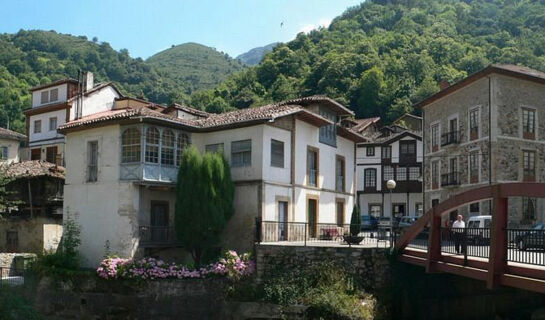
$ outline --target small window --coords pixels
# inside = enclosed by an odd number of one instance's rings
[[[205,146],[205,152],[215,153],[218,152],[223,152],[224,148],[224,144],[222,143],[219,143],[215,144],[210,144]]]
[[[535,139],[535,115],[536,111],[532,109],[523,108],[522,111],[523,138],[526,139]]]
[[[397,167],[397,181],[406,181],[407,179],[407,168],[405,167]]]
[[[472,213],[480,213],[480,203],[478,202],[474,202],[476,203],[471,203],[469,206],[469,212]]]
[[[54,102],[58,100],[58,88],[56,88],[51,90],[50,91],[49,98],[49,102]]]
[[[47,91],[42,91],[41,94],[41,98],[40,102],[41,104],[45,104],[49,102],[49,91],[45,90]]]
[[[129,128],[124,131],[122,135],[122,163],[135,163],[140,162],[141,144],[141,140],[140,131],[135,128]]]
[[[1,149],[0,160],[7,160],[8,158],[8,147],[6,146],[2,146]]]
[[[439,162],[437,161],[433,161],[431,165],[432,165],[432,189],[437,189],[439,184]]]
[[[373,189],[376,188],[376,169],[370,168],[364,170],[364,188],[369,188]]]
[[[527,181],[531,182],[535,181],[535,171],[536,173],[535,166],[535,151],[523,151],[523,181]]]
[[[309,186],[317,187],[318,175],[318,154],[317,150],[313,149],[308,149],[307,152],[307,178],[308,176],[307,182]]]
[[[474,140],[478,139],[479,133],[479,122],[478,116],[479,110],[480,109],[477,108],[470,110],[469,114],[470,140]]]
[[[251,140],[245,140],[241,141],[235,141],[231,143],[231,162],[233,167],[242,167],[251,166]]]
[[[384,146],[386,147],[382,147],[382,159],[391,159],[391,147],[389,146]]]
[[[34,133],[41,133],[41,120],[35,120],[34,123]]]
[[[56,131],[57,129],[57,117],[53,117],[49,118],[49,131]]]
[[[98,173],[98,141],[89,141],[87,151],[88,149],[88,171],[87,182],[95,182],[97,181]]]
[[[147,128],[146,133],[145,159],[146,162],[151,163],[159,163],[159,148],[160,134],[158,129],[154,127],[149,127],[151,128]]]
[[[369,204],[369,215],[370,215],[377,218],[381,216],[382,212],[382,205],[380,204]]]
[[[366,156],[371,157],[369,156],[374,156],[375,154],[375,148],[373,147],[366,147]]]
[[[415,206],[415,213],[417,217],[418,217],[422,216],[424,212],[423,211],[423,204],[421,203],[416,203]]]
[[[284,168],[284,143],[280,141],[272,139],[271,140],[271,166],[280,168]]]
[[[336,114],[325,108],[320,108],[319,113],[321,116],[333,122],[333,124],[323,126],[319,128],[319,142],[330,145],[336,147],[336,124],[337,118]]]
[[[343,192],[345,191],[345,161],[343,157],[337,156],[336,159],[336,182],[335,187],[336,185],[336,191]]]
[[[46,150],[46,161],[50,163],[58,164],[57,161],[58,150],[57,146],[52,146],[54,147],[47,147]]]
[[[383,179],[384,181],[393,180],[394,178],[394,168],[391,166],[384,166],[383,171]]]
[[[479,156],[478,151],[474,151],[469,154],[469,165],[470,183],[475,183],[479,182],[479,162],[478,164]]]
[[[407,178],[411,181],[418,181],[421,179],[420,174],[420,167],[410,167],[409,170],[409,178]]]
[[[439,141],[439,124],[435,124],[431,126],[431,139],[432,151],[436,151],[438,149]]]

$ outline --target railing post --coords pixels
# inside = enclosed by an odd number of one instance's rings
[[[432,216],[430,220],[430,233],[428,245],[428,256],[426,270],[428,272],[433,272],[435,262],[439,261],[441,258],[441,216],[437,216],[436,207],[433,208]]]
[[[464,255],[464,266],[466,266],[468,265],[467,254],[467,226],[465,229],[464,227],[464,231],[462,244],[462,248]]]
[[[507,266],[507,238],[506,234],[508,207],[508,198],[501,196],[501,186],[499,185],[495,187],[493,193],[494,197],[493,200],[492,223],[490,233],[489,261],[488,265],[487,286],[490,289],[494,288],[498,286],[501,275],[504,274]]]
[[[309,223],[305,222],[304,225],[305,226],[304,231],[304,246],[308,245],[307,244],[307,224]]]

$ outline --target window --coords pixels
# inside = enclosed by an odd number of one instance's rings
[[[478,117],[479,109],[475,108],[469,111],[469,122],[470,136],[470,140],[474,140],[478,139],[479,133],[479,121]]]
[[[2,146],[1,149],[0,160],[7,160],[8,158],[8,147],[6,146]]]
[[[523,151],[523,181],[529,181],[531,182],[535,181],[535,151]]]
[[[474,151],[469,153],[469,165],[470,183],[477,183],[479,180],[479,162],[478,164],[479,156],[478,151]]]
[[[412,141],[400,141],[399,144],[400,162],[416,162],[416,141],[414,140]]]
[[[182,156],[182,154],[186,147],[190,145],[190,140],[189,136],[185,133],[181,133],[178,135],[177,144],[177,150],[176,165],[180,167]]]
[[[407,179],[407,168],[405,167],[397,167],[397,181],[406,181]]]
[[[384,146],[386,147],[382,147],[382,159],[391,159],[391,147],[389,146]]]
[[[8,251],[9,252],[13,252],[18,251],[18,231],[7,231],[6,234],[6,243]]]
[[[51,90],[50,89],[49,98],[49,102],[54,102],[58,100],[58,88],[56,88]]]
[[[434,161],[430,164],[432,165],[432,189],[437,189],[439,184],[439,163],[438,161]]]
[[[39,148],[34,148],[36,149],[31,149],[31,160],[41,160],[41,149]]]
[[[421,203],[416,203],[415,206],[415,213],[417,217],[418,217],[422,216],[424,212],[423,211],[423,204]]]
[[[434,151],[438,150],[439,142],[439,124],[435,124],[431,126],[431,139],[432,151]]]
[[[409,170],[409,178],[407,178],[411,181],[419,181],[420,179],[420,167],[410,167]]]
[[[41,133],[41,120],[35,120],[34,123],[34,133]]]
[[[469,212],[472,213],[480,213],[480,203],[478,202],[474,202],[476,203],[471,203],[469,206]]]
[[[173,166],[175,161],[174,158],[175,135],[175,134],[170,130],[164,130],[162,134],[161,153],[161,164],[164,165],[169,165]]]
[[[89,141],[87,151],[88,149],[88,160],[87,181],[90,182],[95,182],[97,181],[98,173],[98,141]]]
[[[364,188],[370,188],[375,189],[376,187],[376,169],[373,169],[369,168],[364,170]]]
[[[251,166],[251,140],[244,140],[240,141],[235,141],[231,143],[231,161],[233,167],[242,167]]]
[[[129,128],[124,131],[122,135],[122,163],[133,163],[140,162],[141,150],[141,138],[140,131],[135,128]]]
[[[522,199],[522,212],[523,216],[522,218],[524,223],[531,223],[536,220],[536,198],[524,197]]]
[[[214,153],[219,152],[223,152],[224,148],[224,144],[222,143],[218,143],[216,144],[210,144],[205,146],[205,152],[209,152]]]
[[[323,117],[333,122],[333,124],[320,127],[319,130],[319,142],[333,146],[336,146],[336,114],[325,108],[320,108],[319,114]]]
[[[53,117],[49,118],[49,131],[56,131],[57,127],[57,117]]]
[[[336,160],[336,182],[335,187],[336,185],[336,191],[343,192],[345,191],[344,184],[345,186],[345,161],[343,157],[337,155]]]
[[[366,147],[366,156],[370,157],[371,156],[375,156],[375,148],[373,147]]]
[[[280,168],[284,168],[284,142],[272,139],[271,140],[271,166]]]
[[[41,97],[40,102],[41,104],[45,104],[49,102],[49,91],[45,90],[47,91],[42,91],[41,93]]]
[[[57,150],[57,146],[52,146],[54,147],[47,147],[46,150],[46,160],[47,162],[57,164],[57,154],[58,154]]]
[[[383,171],[383,179],[384,181],[393,180],[394,178],[394,168],[391,166],[384,166]]]
[[[369,204],[369,215],[374,216],[372,217],[377,217],[377,218],[381,216],[382,214],[382,205],[380,204]]]
[[[344,202],[342,201],[337,201],[336,204],[336,223],[338,227],[343,227],[345,218],[344,217]]]
[[[523,108],[522,110],[522,114],[523,138],[528,139],[535,139],[535,115],[536,111],[532,109]]]
[[[310,148],[307,151],[307,167],[308,185],[311,186],[315,187],[317,186],[318,174],[318,153],[316,149],[308,147]]]
[[[160,134],[158,129],[154,127],[150,127],[146,129],[146,133],[145,156],[145,162],[152,163],[159,163],[159,150]]]

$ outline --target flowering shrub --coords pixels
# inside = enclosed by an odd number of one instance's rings
[[[152,258],[146,258],[137,260],[118,258],[108,258],[102,261],[96,272],[99,277],[106,279],[132,279],[147,280],[173,278],[177,279],[198,278],[204,278],[218,276],[226,277],[232,280],[237,280],[252,273],[254,269],[254,263],[250,258],[250,254],[246,253],[239,256],[235,251],[228,251],[218,262],[196,269],[191,270],[184,266],[166,262]]]

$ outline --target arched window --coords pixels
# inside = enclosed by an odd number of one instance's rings
[[[122,163],[131,163],[140,162],[141,146],[141,138],[140,131],[135,128],[129,128],[124,130],[122,134]]]
[[[185,133],[181,133],[178,135],[177,146],[177,152],[176,165],[180,167],[183,150],[188,146],[189,146],[190,142],[189,136]]]
[[[174,147],[175,137],[174,133],[170,130],[164,130],[162,135],[161,154],[161,164],[166,165],[174,165]]]
[[[159,163],[159,148],[160,134],[158,129],[154,127],[149,127],[151,128],[147,128],[146,133],[145,157],[145,162],[152,163]]]

